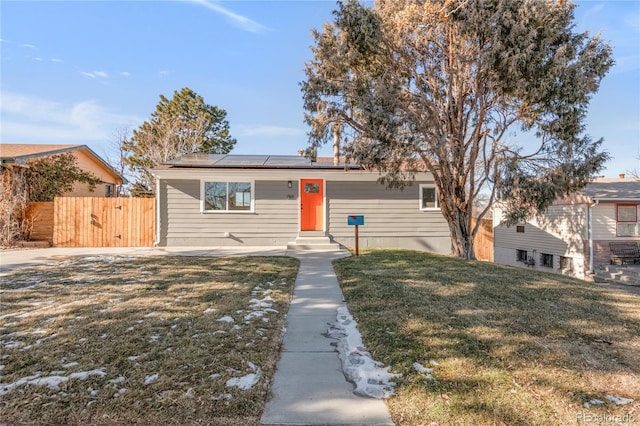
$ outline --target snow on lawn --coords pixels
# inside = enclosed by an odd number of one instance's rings
[[[349,312],[347,307],[342,306],[337,311],[337,321],[328,329],[328,337],[338,339],[337,348],[342,364],[343,372],[348,381],[354,383],[356,387],[354,393],[358,395],[376,398],[388,398],[394,394],[395,383],[390,380],[403,376],[399,374],[389,373],[390,367],[382,367],[381,363],[372,359],[370,354],[363,345],[362,338],[355,321]]]
[[[253,387],[260,380],[262,372],[261,369],[250,362],[247,363],[250,368],[254,372],[241,377],[235,377],[227,381],[226,384],[227,387],[237,387],[242,390],[247,390]]]
[[[40,372],[36,372],[34,375],[22,378],[12,383],[0,383],[0,396],[5,395],[17,387],[25,385],[46,386],[50,389],[55,390],[59,390],[59,385],[70,380],[76,379],[81,380],[85,380],[90,376],[97,376],[102,377],[107,376],[104,367],[90,371],[73,373],[68,376],[53,375],[42,377]]]

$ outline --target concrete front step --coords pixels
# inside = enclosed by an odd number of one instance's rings
[[[316,250],[327,251],[340,250],[340,245],[336,243],[331,241],[329,237],[323,235],[321,236],[310,236],[306,235],[297,237],[295,242],[288,243],[287,248],[291,250]]]

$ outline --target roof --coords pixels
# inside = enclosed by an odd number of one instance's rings
[[[623,179],[602,179],[591,182],[587,185],[583,191],[584,195],[588,196],[593,200],[617,200],[640,201],[640,179],[625,178]]]
[[[182,156],[174,160],[169,161],[163,164],[172,168],[240,168],[263,169],[330,169],[334,168],[341,169],[348,167],[352,169],[359,169],[360,167],[354,163],[347,163],[341,162],[339,166],[334,166],[333,161],[321,161],[313,162],[305,157],[294,155],[237,155],[215,154],[195,153]]]
[[[62,154],[79,150],[83,150],[87,152],[99,163],[116,176],[124,183],[128,182],[126,178],[118,173],[112,166],[98,155],[86,145],[58,144],[0,144],[0,163],[4,163],[27,164],[27,160],[38,158]]]
[[[28,159],[41,157],[55,155],[79,149],[87,146],[83,145],[64,145],[42,144],[0,144],[0,159],[4,162],[12,162],[20,164],[25,164]]]

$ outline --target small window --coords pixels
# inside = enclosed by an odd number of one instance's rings
[[[320,191],[320,184],[316,183],[305,183],[304,186],[304,193],[319,193]]]
[[[419,188],[420,194],[420,210],[435,210],[440,208],[439,206],[437,194],[435,186],[431,185],[421,184]]]
[[[620,204],[616,206],[616,230],[617,236],[636,236],[640,235],[640,231],[637,220],[637,205]]]
[[[113,185],[111,184],[106,184],[105,187],[105,197],[113,197]]]
[[[560,265],[560,269],[563,271],[569,272],[573,271],[573,259],[570,257],[560,256],[559,261]]]
[[[220,212],[231,211],[248,211],[252,210],[252,191],[253,193],[252,183],[248,182],[203,182],[203,211],[216,211]]]
[[[548,254],[542,253],[540,256],[540,265],[546,267],[553,268],[553,256],[552,254]]]
[[[523,225],[517,225],[516,228],[516,232],[519,233],[525,233],[525,226]]]
[[[522,262],[526,262],[528,258],[528,252],[525,250],[517,250],[517,261]]]

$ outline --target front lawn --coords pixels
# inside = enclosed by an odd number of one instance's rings
[[[397,395],[387,401],[394,423],[402,425],[524,425],[577,424],[599,422],[640,422],[640,297],[557,275],[412,251],[381,250],[335,261],[334,265],[350,310],[358,323],[365,344],[375,359],[391,366],[391,371],[404,374],[396,390]]]
[[[279,353],[280,337],[298,266],[298,260],[282,257],[223,258],[166,256],[150,257],[115,257],[95,256],[20,270],[0,276],[0,423],[59,424],[258,424]]]

